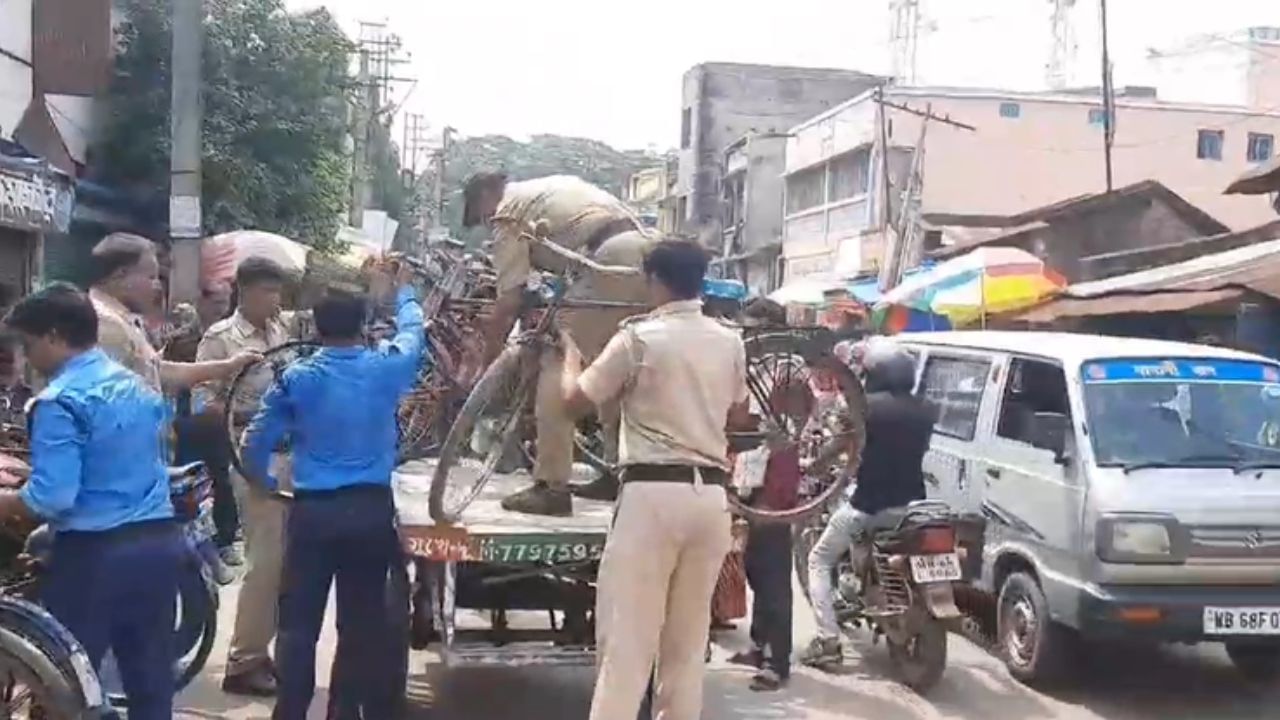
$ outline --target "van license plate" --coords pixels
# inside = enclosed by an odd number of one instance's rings
[[[938,554],[910,556],[913,580],[918,583],[957,581],[963,577],[957,553]]]
[[[1204,632],[1208,635],[1280,635],[1280,607],[1236,607],[1232,608],[1212,607],[1205,607],[1203,619]]]

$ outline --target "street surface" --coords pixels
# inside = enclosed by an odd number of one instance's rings
[[[789,687],[780,693],[761,695],[747,690],[749,671],[726,664],[724,659],[744,642],[745,627],[720,637],[706,687],[705,720],[1230,720],[1280,717],[1280,688],[1255,689],[1238,678],[1220,648],[1107,649],[1089,654],[1089,665],[1065,688],[1046,694],[1030,690],[1011,679],[997,660],[964,639],[951,637],[949,665],[942,681],[926,700],[891,681],[886,649],[860,640],[840,675],[831,675],[798,667]],[[409,693],[413,720],[572,720],[586,717],[592,685],[591,669],[509,669],[445,671],[430,653],[413,653]],[[218,646],[206,671],[179,697],[178,719],[260,720],[269,718],[271,704],[221,694],[219,686],[233,616],[236,585],[224,589]],[[324,688],[335,640],[330,618],[320,649],[319,685],[311,718],[323,719]],[[798,643],[807,640],[813,628],[802,598],[797,597],[796,635]]]

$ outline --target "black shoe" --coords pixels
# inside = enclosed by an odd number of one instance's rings
[[[601,474],[595,479],[588,483],[571,487],[572,495],[585,499],[610,502],[616,502],[620,487],[616,474],[607,472]]]
[[[272,697],[276,695],[277,689],[277,680],[272,668],[264,665],[245,672],[224,677],[222,684],[222,691],[229,694],[255,697]]]
[[[507,511],[546,516],[563,517],[572,516],[572,497],[567,489],[554,489],[542,481],[505,498],[501,502],[501,507]]]

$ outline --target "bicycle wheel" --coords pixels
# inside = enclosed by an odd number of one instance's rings
[[[531,397],[538,359],[536,347],[521,345],[507,349],[490,365],[468,396],[441,449],[433,475],[429,497],[429,510],[433,519],[442,523],[454,523],[479,494],[495,472],[521,452],[517,440],[526,406]]]
[[[278,381],[290,365],[317,352],[321,347],[318,343],[307,341],[291,341],[267,350],[260,361],[241,368],[229,384],[226,391],[224,421],[231,463],[236,471],[244,478],[259,483],[263,480],[246,471],[241,452],[241,444],[243,433],[252,417],[251,412],[237,412],[236,407],[257,407],[257,398],[274,382]]]
[[[448,399],[446,389],[438,382],[434,366],[427,365],[420,370],[414,386],[401,400],[397,413],[397,459],[401,461],[413,456],[422,456],[435,450],[438,437],[443,436],[442,428],[448,419],[445,405]],[[241,369],[232,380],[227,389],[227,407],[255,407],[253,399],[273,381],[277,381],[291,364],[314,354],[321,346],[311,341],[292,341],[266,351],[262,361]],[[257,481],[246,472],[242,456],[242,435],[252,417],[243,413],[227,412],[225,416],[225,431],[229,445],[232,465],[242,476]],[[240,399],[234,403],[231,398]]]
[[[811,516],[840,494],[856,473],[865,441],[866,402],[862,385],[851,369],[832,354],[833,342],[830,333],[821,329],[765,330],[745,337],[749,399],[752,413],[761,417],[767,429],[762,433],[730,433],[731,443],[739,447],[748,442],[768,442],[772,447],[791,446],[799,448],[803,472],[794,504],[784,509],[768,508],[749,503],[738,491],[728,493],[737,514],[756,522],[796,522]]]

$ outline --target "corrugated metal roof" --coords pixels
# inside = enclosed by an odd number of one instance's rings
[[[1114,293],[1156,290],[1208,290],[1244,286],[1280,299],[1280,238],[1222,252],[1205,255],[1186,261],[1095,281],[1073,284],[1063,294],[1068,297],[1080,298],[1095,297]]]
[[[1223,289],[1199,291],[1177,291],[1162,293],[1126,294],[1084,298],[1061,297],[1026,311],[1012,315],[1013,319],[1036,323],[1048,323],[1062,318],[1107,315],[1175,312],[1187,310],[1239,297],[1245,291],[1238,289]]]

